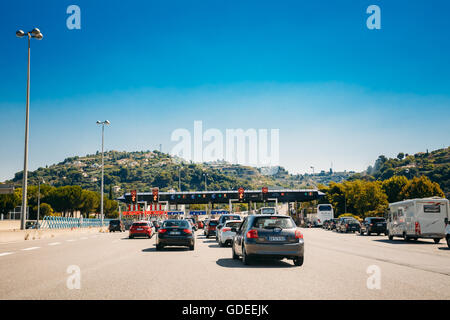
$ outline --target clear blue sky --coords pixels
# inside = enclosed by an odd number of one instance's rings
[[[446,1],[353,0],[333,1],[224,1],[150,1],[2,1],[0,5],[2,40],[0,55],[0,127],[2,131],[0,142],[0,181],[8,179],[23,168],[23,151],[26,81],[26,40],[15,38],[15,30],[39,27],[45,36],[42,41],[32,40],[30,144],[30,170],[62,161],[65,157],[95,152],[100,146],[100,130],[94,121],[108,119],[113,123],[107,128],[106,150],[156,150],[161,142],[166,152],[175,144],[169,140],[171,132],[179,127],[193,130],[193,120],[202,120],[204,128],[268,128],[280,128],[280,164],[293,172],[328,169],[332,163],[335,170],[363,170],[381,154],[394,157],[399,151],[411,153],[449,146],[450,94],[450,3]],[[66,8],[75,3],[81,8],[81,30],[68,30]],[[368,30],[366,8],[374,3],[381,8],[381,30]]]

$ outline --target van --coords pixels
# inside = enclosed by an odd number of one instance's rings
[[[445,228],[446,230],[445,220],[448,216],[449,205],[447,199],[435,197],[431,198],[415,199],[406,200],[389,204],[389,208],[386,214],[388,239],[391,240],[395,237],[402,237],[405,241],[416,240],[420,238],[433,239],[436,244],[440,242],[441,239],[445,237]]]

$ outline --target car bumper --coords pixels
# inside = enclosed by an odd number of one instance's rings
[[[234,233],[225,232],[220,235],[220,239],[222,242],[231,241],[232,241],[235,235]]]
[[[298,257],[304,257],[304,242],[305,241],[301,240],[297,243],[279,244],[262,244],[246,243],[245,247],[247,254],[251,256],[270,257],[285,257],[289,258]]]
[[[151,233],[147,232],[130,232],[130,234],[129,235],[133,237],[147,237],[151,236]]]
[[[194,238],[190,237],[191,238],[182,237],[184,238],[158,238],[157,243],[157,244],[161,245],[170,246],[189,246],[194,245]]]
[[[383,233],[387,232],[386,227],[371,227],[373,228],[368,228],[368,231],[372,233]]]

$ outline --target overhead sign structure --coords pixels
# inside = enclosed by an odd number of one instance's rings
[[[206,211],[190,211],[189,214],[192,215],[206,215]]]
[[[229,211],[225,210],[211,210],[211,215],[218,215],[229,214]]]

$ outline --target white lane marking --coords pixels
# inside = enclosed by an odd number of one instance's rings
[[[82,237],[79,239],[84,240],[88,239],[88,237]]]
[[[39,249],[41,247],[28,247],[30,248],[20,249],[23,251],[27,251]]]
[[[66,240],[68,242],[72,242],[77,240],[74,239],[70,239]]]
[[[4,256],[9,255],[14,253],[12,252],[6,252],[4,253],[0,253],[0,256]]]
[[[52,242],[54,243],[50,243],[47,245],[52,246],[62,244],[59,242]]]

